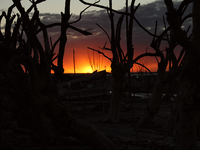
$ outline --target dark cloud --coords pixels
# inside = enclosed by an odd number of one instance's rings
[[[61,18],[61,15],[59,14],[43,13],[41,14],[40,15],[41,21],[45,24],[53,23],[56,22],[60,22]]]
[[[141,24],[147,29],[148,29],[152,32],[155,27],[155,23],[157,20],[158,24],[158,27],[163,27],[163,23],[162,19],[163,15],[165,15],[166,10],[166,6],[165,6],[163,1],[158,1],[151,3],[147,5],[140,6],[136,13],[136,17]]]
[[[108,16],[107,11],[102,9],[97,11],[96,10],[84,12],[82,16],[80,21],[72,25],[83,30],[87,30],[93,34],[93,36],[89,36],[87,37],[71,29],[68,30],[67,33],[69,39],[74,39],[78,40],[87,39],[89,40],[88,44],[92,43],[89,41],[97,39],[95,43],[99,42],[99,45],[108,41],[108,39],[105,35],[105,33],[95,24],[97,23],[107,31],[110,36],[110,21]],[[158,24],[158,33],[162,32],[164,27],[163,22],[163,15],[165,19],[166,17],[165,12],[167,11],[164,3],[163,0],[157,0],[157,1],[143,5],[140,6],[137,11],[135,17],[136,15],[137,20],[147,29],[152,33],[154,33],[155,27],[155,23],[157,20]],[[144,31],[134,22],[133,31],[133,42],[135,47],[140,46],[149,47],[152,37],[149,35]],[[41,22],[45,24],[60,23],[61,19],[61,14],[44,13],[40,13]],[[60,28],[58,25],[57,27],[53,27],[48,29],[48,32],[51,37],[58,37],[60,34]],[[123,24],[122,29],[121,37],[122,41],[122,46],[126,47],[125,46],[125,24]],[[73,15],[73,13],[70,19],[70,23],[78,19],[80,17],[77,15]],[[191,19],[188,19],[184,24],[183,28],[187,28],[192,21]],[[115,21],[115,25],[116,25],[118,20],[119,16],[120,15],[116,14],[114,16]],[[188,7],[190,8],[186,10],[186,15],[190,13],[191,13],[191,7]],[[175,7],[177,8],[180,4],[180,2],[174,2]],[[117,11],[125,11],[125,7],[120,10]],[[4,29],[4,25],[0,28]]]
[[[165,5],[163,1],[159,0],[148,4],[146,5],[141,5],[138,9],[135,16],[142,25],[152,33],[154,33],[155,28],[155,24],[156,20],[158,24],[158,34],[162,32],[164,28],[163,19],[163,15],[166,20],[166,16],[165,14],[167,10]],[[86,28],[94,28],[93,33],[102,32],[102,30],[98,28],[95,24],[96,23],[100,24],[106,31],[110,32],[110,21],[106,12],[107,11],[94,11],[90,12],[87,12],[89,13],[83,15],[83,19],[77,24],[81,28],[83,24],[85,29]],[[149,46],[151,41],[152,37],[149,35],[144,31],[134,22],[133,31],[133,40],[134,45],[144,45]],[[186,21],[184,25],[184,27],[188,27],[191,23],[191,19],[187,21]],[[124,39],[125,37],[125,25],[123,25],[122,32],[123,30],[122,37],[120,38]],[[180,2],[174,2],[175,8],[176,6],[177,9],[180,4]],[[188,8],[185,14],[187,14],[191,13],[191,7]],[[120,15],[115,14],[115,21],[116,23]],[[122,9],[118,11],[124,11],[125,8]],[[105,37],[105,41],[107,40]]]
[[[141,5],[138,9],[135,16],[142,25],[148,30],[152,33],[154,33],[155,27],[155,23],[157,20],[158,26],[158,33],[162,32],[164,27],[163,22],[163,15],[165,19],[166,17],[165,12],[167,11],[164,2],[161,0],[159,0],[145,5]],[[82,16],[81,20],[77,23],[76,23],[72,25],[83,30],[85,30],[89,29],[90,33],[91,31],[93,35],[91,38],[98,40],[98,39],[103,37],[106,34],[95,24],[97,23],[103,27],[108,33],[109,35],[110,31],[110,21],[106,10],[101,10],[97,11],[93,10],[94,11],[89,11],[84,13]],[[146,42],[150,42],[152,37],[150,36],[146,33],[134,22],[133,31],[133,35],[134,43],[150,45],[150,43],[146,43]],[[50,24],[56,22],[60,22],[61,18],[60,19],[60,14],[41,14],[41,21],[45,24]],[[70,38],[75,38],[82,37],[84,36],[75,31],[71,30],[70,29],[68,34]],[[72,22],[78,19],[80,17],[76,15],[72,15],[70,21]],[[122,28],[122,40],[125,39],[125,25],[123,25]],[[187,27],[190,22],[191,24],[191,19],[187,21],[186,21],[183,27]],[[58,28],[53,28],[48,32],[58,32]],[[115,14],[115,24],[117,23],[119,16],[118,14]],[[175,7],[179,6],[180,2],[174,2]],[[191,12],[191,8],[189,8],[186,13],[187,14]],[[122,9],[118,11],[124,11],[125,8]],[[105,41],[107,41],[107,39],[105,36]]]

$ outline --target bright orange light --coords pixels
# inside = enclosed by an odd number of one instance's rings
[[[81,48],[80,47],[79,49],[79,44],[76,44],[72,46],[75,47],[67,50],[69,51],[66,51],[66,55],[64,56],[63,65],[64,69],[64,73],[91,73],[95,70],[91,67],[88,56],[88,49],[86,48],[82,48],[85,45],[81,45]],[[148,58],[144,59],[144,62],[147,68],[151,70],[151,72],[156,72],[157,70],[157,62],[155,58],[147,57]],[[105,70],[107,71],[105,72],[111,72],[111,62],[107,59],[103,57],[102,63],[101,66],[98,71]],[[133,69],[131,69],[132,72],[136,72],[139,71],[137,67],[139,66],[135,64],[133,65]],[[75,51],[75,65],[74,67],[73,52],[73,48]],[[112,58],[108,52],[107,56],[111,58]],[[146,72],[149,72],[145,69],[142,69]],[[99,55],[97,55],[98,57],[96,58],[99,58]],[[138,53],[136,56],[139,55]],[[91,58],[93,56],[92,54]],[[55,64],[56,66],[56,61]]]
[[[83,66],[82,72],[85,73],[92,73],[93,71],[90,66],[85,66],[84,68]]]

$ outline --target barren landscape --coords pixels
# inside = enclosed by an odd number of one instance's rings
[[[93,126],[108,137],[119,149],[124,150],[128,150],[151,149],[160,149],[165,150],[173,149],[173,142],[172,131],[166,130],[166,125],[168,118],[170,115],[172,102],[168,101],[162,101],[159,113],[155,117],[152,124],[147,127],[139,128],[136,129],[135,124],[144,110],[149,99],[145,99],[137,97],[132,97],[133,103],[131,104],[128,98],[124,98],[122,104],[122,108],[121,119],[119,123],[115,123],[103,122],[108,113],[110,101],[110,96],[104,97],[98,97],[86,99],[86,98],[70,100],[71,101],[64,101],[65,105],[69,105],[72,115],[76,117],[77,119],[87,123]],[[36,143],[29,141],[31,138],[31,132],[25,129],[19,128],[13,123],[12,128],[5,128],[5,130],[2,130],[2,143],[1,147],[3,150],[10,149],[18,149],[22,150],[29,149],[36,150],[42,148]],[[53,139],[49,145],[48,149],[69,150],[89,150],[90,146],[86,145],[83,143],[71,137],[66,137],[61,139],[57,138]]]

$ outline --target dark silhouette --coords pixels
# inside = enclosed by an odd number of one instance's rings
[[[141,58],[147,56],[155,56],[158,54],[156,53],[149,53],[147,52],[138,56],[134,58],[133,59],[134,51],[133,45],[132,43],[132,39],[133,21],[137,19],[134,16],[139,6],[138,4],[138,6],[134,8],[134,2],[136,1],[132,1],[130,7],[130,11],[129,13],[128,6],[128,1],[126,1],[126,8],[125,12],[121,12],[117,11],[112,8],[112,0],[109,1],[109,7],[107,7],[95,4],[88,3],[82,0],[79,0],[83,3],[87,5],[98,7],[105,9],[109,12],[110,13],[108,13],[111,24],[111,33],[109,37],[109,35],[101,26],[97,24],[100,28],[104,31],[108,38],[111,46],[110,48],[106,47],[106,42],[102,49],[111,51],[112,53],[112,58],[110,58],[100,51],[89,47],[89,49],[93,50],[103,55],[108,59],[111,61],[111,72],[113,81],[112,86],[112,95],[111,99],[109,115],[108,116],[107,121],[115,122],[119,122],[120,121],[121,101],[123,93],[124,78],[127,73],[131,74],[130,73],[130,70],[133,66],[134,63],[140,64],[136,62]],[[120,42],[121,40],[121,29],[123,21],[124,17],[125,18],[126,30],[126,38],[127,50],[126,48],[127,53],[125,55],[125,51],[122,50]],[[115,29],[114,20],[114,16],[115,12],[117,14],[121,14],[117,23],[116,31]],[[146,67],[141,64],[139,65],[141,65],[147,69]]]
[[[152,94],[148,104],[143,114],[137,124],[137,126],[148,126],[151,122],[154,116],[158,113],[160,106],[160,105],[162,98],[163,91],[167,83],[169,84],[173,82],[175,82],[176,77],[178,77],[182,71],[184,62],[185,52],[183,47],[182,50],[178,50],[181,48],[176,48],[180,45],[179,44],[175,39],[173,32],[170,26],[166,28],[166,23],[164,17],[164,26],[165,30],[158,36],[156,35],[157,31],[157,22],[156,25],[155,30],[155,34],[151,44],[151,46],[159,56],[160,60],[160,62],[157,58],[158,66],[157,72],[158,74],[157,79],[155,84],[153,88]],[[180,26],[182,26],[185,20],[192,17],[190,16],[192,15],[187,15],[186,17],[182,17],[186,9],[182,10],[186,6],[189,4],[184,2],[180,6],[179,11],[182,12],[180,16],[180,18],[184,18],[181,20]],[[165,44],[165,50],[161,50],[162,42],[166,42],[168,44],[167,48]],[[191,36],[187,36],[188,30],[189,32],[190,27],[189,27],[185,35],[188,40],[190,40]],[[170,90],[172,91],[168,91],[169,97],[173,97],[172,89]],[[168,71],[167,70],[167,66],[169,66]]]
[[[57,23],[46,25],[41,22],[39,16],[39,11],[36,6],[44,0],[33,1],[31,6],[26,11],[22,6],[20,0],[13,0],[13,5],[9,8],[7,13],[3,12],[0,18],[6,18],[6,22],[5,35],[0,31],[0,54],[1,88],[1,109],[8,110],[14,114],[17,121],[18,126],[31,131],[32,133],[31,141],[34,143],[40,144],[41,149],[48,149],[49,143],[59,137],[66,136],[71,136],[89,145],[95,149],[101,150],[103,149],[112,150],[117,149],[109,139],[93,127],[77,120],[72,116],[67,106],[63,104],[57,92],[56,86],[64,71],[63,66],[63,58],[67,39],[66,32],[69,27],[85,35],[90,35],[91,33],[76,28],[69,22],[70,16],[70,0],[65,0],[65,12],[61,14],[61,23]],[[61,26],[60,36],[54,43],[48,39],[47,27]],[[16,15],[11,16],[12,10],[15,6],[18,10],[17,21],[11,33],[13,21]],[[44,48],[36,35],[43,32]],[[56,57],[54,51],[57,44],[59,44],[59,51]],[[29,17],[29,13],[33,10],[34,12],[31,18]],[[51,73],[52,69],[55,73],[52,77]],[[57,59],[57,65],[53,64]],[[81,19],[81,13],[79,18],[76,22]]]
[[[175,41],[181,45],[185,50],[185,55],[183,69],[181,76],[180,85],[180,89],[176,101],[174,124],[174,132],[175,150],[184,150],[188,149],[195,150],[197,149],[197,123],[199,119],[199,95],[200,87],[199,80],[200,72],[199,68],[200,64],[199,58],[200,50],[199,40],[200,42],[200,32],[199,28],[200,22],[200,14],[199,10],[200,6],[200,1],[196,0],[184,0],[182,4],[180,5],[179,9],[175,9],[172,0],[164,0],[167,7],[167,20],[171,28]],[[191,40],[187,38],[186,32],[181,28],[182,19],[181,16],[185,8],[193,1],[193,9],[192,16],[193,24],[192,36]]]
[[[165,84],[172,81],[171,78],[180,75],[180,89],[176,98],[172,115],[174,126],[174,146],[164,146],[166,143],[159,142],[165,137],[168,142],[172,137],[162,127],[156,126],[152,132],[152,128],[147,130],[149,134],[146,139],[146,128],[139,130],[131,128],[134,126],[133,117],[129,118],[125,118],[123,123],[126,127],[120,130],[119,125],[106,122],[96,122],[96,118],[100,115],[94,117],[98,128],[103,132],[108,134],[108,138],[94,127],[78,120],[70,113],[69,106],[65,104],[57,88],[64,75],[63,60],[67,39],[66,32],[70,28],[85,35],[91,35],[89,31],[84,31],[73,26],[73,24],[81,20],[82,14],[88,7],[80,13],[79,20],[72,22],[69,21],[71,16],[70,11],[70,0],[65,0],[65,12],[61,13],[61,22],[47,25],[40,22],[39,12],[37,5],[45,0],[32,0],[30,7],[26,10],[22,6],[20,0],[13,0],[13,5],[9,7],[8,12],[3,12],[0,16],[0,21],[6,19],[5,32],[0,29],[0,132],[0,147],[3,149],[26,149],[35,146],[35,149],[51,149],[51,146],[64,140],[64,143],[70,141],[82,143],[88,145],[86,149],[105,150],[132,149],[136,147],[142,149],[156,149],[197,150],[197,124],[199,120],[200,95],[199,97],[200,85],[200,47],[199,43],[200,39],[200,32],[199,28],[200,24],[200,0],[183,0],[178,9],[175,9],[172,0],[164,0],[167,7],[167,20],[169,25],[160,35],[156,35],[157,25],[154,34],[147,31],[138,21],[134,16],[139,6],[134,7],[134,0],[131,2],[130,9],[128,9],[128,0],[126,0],[126,10],[122,12],[117,11],[112,8],[112,0],[109,0],[109,7],[102,6],[97,4],[99,1],[92,4],[84,1],[80,0],[83,4],[102,8],[108,11],[108,15],[111,23],[111,34],[109,35],[104,28],[98,25],[105,33],[109,40],[111,46],[109,49],[105,44],[102,48],[112,52],[112,58],[107,57],[103,52],[92,48],[88,48],[101,54],[111,61],[112,77],[113,78],[112,91],[108,120],[112,122],[120,122],[121,101],[126,74],[129,74],[130,80],[130,70],[134,64],[139,64],[148,70],[148,68],[138,62],[142,58],[148,56],[153,56],[160,57],[160,61],[158,61],[158,78],[153,90],[152,98],[150,99],[144,115],[138,123],[138,125],[148,124],[157,112],[160,106],[161,95]],[[144,53],[134,58],[134,50],[132,42],[132,34],[133,20],[143,29],[153,36],[153,40],[151,46],[155,51],[155,53]],[[19,132],[30,136],[24,138],[22,142],[13,136],[10,142],[9,138],[2,134],[5,128],[14,132]],[[125,54],[120,45],[122,21],[125,18],[126,31],[127,53]],[[106,77],[106,72],[104,71],[99,73],[95,72],[91,75],[71,80],[74,84],[80,81],[86,81],[97,78]],[[185,20],[191,16],[193,20],[193,24],[192,36],[188,36],[188,30],[184,31],[181,26]],[[46,29],[58,26],[61,28],[59,37],[56,41],[52,41]],[[141,113],[142,107],[148,101],[137,98],[137,102],[136,110]],[[99,106],[95,106],[90,113],[96,109],[106,113],[108,104],[104,102]],[[182,17],[189,4],[193,4],[193,13]],[[183,48],[178,58],[175,57],[175,47],[179,44]],[[165,40],[169,44],[164,53],[160,47],[160,43]],[[116,27],[114,27],[114,14],[120,14]],[[128,110],[132,112],[133,107],[123,106],[124,111]],[[19,14],[11,15],[14,8],[18,8]],[[111,131],[110,125],[115,126],[116,130]],[[38,34],[43,34],[42,40],[38,38]],[[79,106],[86,101],[78,101]],[[169,63],[169,72],[166,72],[166,68]],[[122,136],[127,133],[128,139]],[[54,51],[58,45],[58,53]],[[113,132],[117,132],[117,136],[113,136]],[[67,84],[62,82],[60,85],[64,84],[63,89]],[[115,146],[109,138],[117,144]],[[142,130],[144,134],[138,135]],[[52,70],[56,74],[50,74]],[[18,126],[14,130],[12,126]],[[129,89],[131,88],[129,79]],[[160,137],[161,131],[163,137]],[[33,12],[32,16],[29,12]],[[44,44],[40,43],[44,40]]]

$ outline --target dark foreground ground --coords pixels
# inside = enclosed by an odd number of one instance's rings
[[[164,150],[173,149],[173,141],[172,132],[166,130],[166,123],[170,114],[172,102],[168,101],[162,101],[160,112],[155,117],[152,124],[145,128],[146,127],[135,129],[135,123],[139,118],[142,114],[146,106],[148,99],[138,98],[132,98],[132,105],[128,98],[124,98],[122,103],[122,107],[121,120],[119,123],[108,123],[103,121],[106,117],[108,113],[110,98],[108,97],[101,98],[89,99],[83,99],[70,101],[71,111],[74,116],[80,120],[92,125],[96,128],[103,133],[115,143],[119,149],[128,150],[136,150],[142,149],[151,150],[162,149]]]
[[[70,105],[71,112],[73,116],[80,120],[92,125],[107,136],[120,150],[173,150],[173,142],[172,131],[166,129],[166,123],[170,114],[172,102],[170,101],[162,101],[160,111],[155,117],[152,124],[147,127],[139,128],[135,129],[135,124],[143,112],[149,99],[140,98],[138,97],[132,98],[132,105],[128,98],[124,98],[122,102],[122,106],[121,121],[118,123],[110,123],[102,121],[106,118],[108,113],[110,98],[109,96],[102,96],[104,97],[89,98],[70,100],[64,102]],[[0,149],[5,150],[36,150],[43,149],[41,146],[35,143],[30,143],[30,139],[28,131],[13,132],[13,129],[7,130],[2,130],[2,134],[1,145]],[[92,150],[89,146],[74,139],[70,137],[65,137],[53,142],[53,144],[49,146],[48,150]]]

